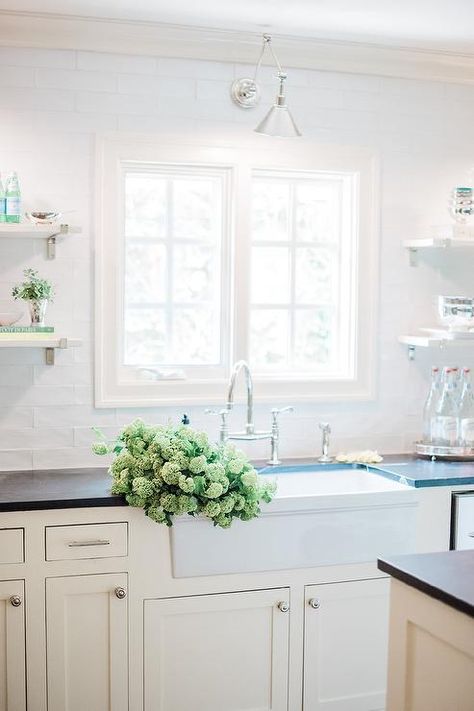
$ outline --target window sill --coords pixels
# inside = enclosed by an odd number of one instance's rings
[[[213,380],[211,381],[161,381],[113,386],[103,383],[104,387],[96,382],[95,406],[99,408],[138,408],[186,405],[224,405],[228,387],[228,380]],[[374,381],[348,380],[335,380],[296,379],[282,381],[254,378],[254,401],[264,403],[332,402],[337,401],[369,401],[374,399]],[[243,402],[245,397],[237,397],[236,402]]]

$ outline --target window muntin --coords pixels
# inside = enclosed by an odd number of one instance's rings
[[[121,366],[128,370],[128,377],[154,372],[157,377],[188,377],[198,369],[207,370],[208,377],[226,361],[227,345],[223,339],[222,326],[228,307],[226,261],[230,237],[228,226],[227,171],[197,166],[170,165],[125,165],[121,176],[124,204],[123,220],[122,335]]]

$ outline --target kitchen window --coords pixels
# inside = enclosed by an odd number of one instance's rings
[[[141,406],[165,404],[222,402],[232,362],[241,358],[248,360],[254,374],[257,398],[277,401],[305,399],[368,398],[372,393],[374,294],[376,248],[374,222],[374,159],[363,151],[284,142],[276,153],[270,146],[199,145],[189,139],[175,143],[110,137],[102,140],[98,154],[100,199],[98,227],[96,401],[98,406]]]

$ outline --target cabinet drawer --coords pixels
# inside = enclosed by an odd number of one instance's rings
[[[24,562],[24,531],[21,527],[17,529],[0,529],[0,564],[11,564]]]
[[[128,525],[125,521],[120,523],[92,524],[81,524],[66,526],[52,526],[46,527],[46,560],[69,560],[116,557],[126,556],[128,552]]]

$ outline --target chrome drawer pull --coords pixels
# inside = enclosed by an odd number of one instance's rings
[[[122,587],[116,587],[114,591],[115,596],[120,600],[126,598],[127,594],[126,590]]]
[[[468,532],[468,537],[474,538],[474,531],[469,533]]]
[[[89,541],[73,541],[69,543],[68,542],[68,546],[73,548],[78,547],[88,547],[99,546],[110,545],[110,540],[91,540]]]
[[[21,606],[22,602],[22,600],[20,596],[18,595],[12,595],[9,599],[10,604],[14,607],[17,607]]]

